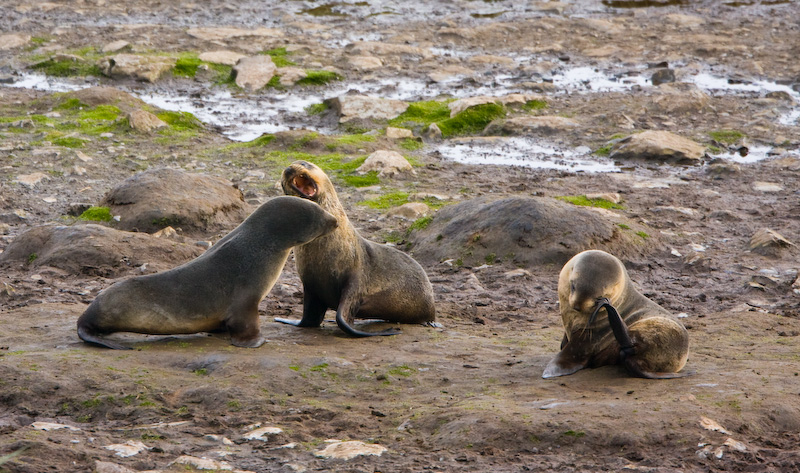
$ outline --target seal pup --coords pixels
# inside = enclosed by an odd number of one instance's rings
[[[83,341],[115,349],[129,349],[102,336],[114,332],[129,332],[164,335],[217,331],[228,331],[232,344],[241,347],[259,347],[264,341],[260,334],[258,304],[274,285],[293,247],[333,231],[338,224],[337,219],[317,205],[297,197],[279,196],[264,203],[236,228],[205,253],[190,262],[164,272],[127,279],[114,284],[100,293],[76,322],[78,334]]]
[[[366,332],[353,328],[354,319],[379,319],[390,322],[407,323],[422,323],[436,326],[434,300],[432,285],[422,267],[408,255],[394,248],[369,241],[360,236],[347,217],[331,181],[319,167],[306,161],[296,161],[283,171],[281,182],[285,194],[297,196],[315,202],[338,219],[339,226],[332,233],[295,248],[295,259],[304,290],[303,317],[299,320],[276,318],[276,321],[302,327],[319,327],[328,308],[336,310],[336,322],[343,331],[352,336],[395,335],[397,331]]]
[[[637,291],[621,261],[610,254],[597,250],[589,250],[577,254],[565,264],[560,273],[558,285],[559,305],[565,332],[560,353],[549,362],[541,377],[546,378],[568,375],[587,367],[596,367],[613,364],[623,364],[633,376],[648,378],[672,378],[685,376],[689,373],[678,373],[687,362],[689,345],[687,330],[672,314]]]

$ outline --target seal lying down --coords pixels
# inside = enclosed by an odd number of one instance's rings
[[[118,282],[101,292],[76,322],[78,334],[83,341],[115,349],[129,349],[103,336],[115,332],[130,332],[161,335],[219,331],[228,331],[233,345],[244,347],[257,347],[263,344],[259,323],[258,305],[276,282],[292,248],[331,232],[337,227],[337,219],[312,202],[294,197],[280,196],[265,202],[242,223],[201,256],[176,268],[156,274],[135,277]]]
[[[541,377],[548,378],[572,374],[582,369],[622,363],[632,375],[645,378],[672,378],[685,376],[691,373],[678,373],[686,364],[689,348],[688,333],[684,326],[670,313],[637,291],[621,261],[608,253],[597,250],[589,250],[578,254],[567,262],[560,273],[558,285],[559,305],[565,332],[560,351],[547,365]]]

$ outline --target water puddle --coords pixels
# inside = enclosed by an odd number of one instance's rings
[[[528,167],[536,169],[551,169],[575,172],[617,172],[621,170],[608,159],[592,156],[591,151],[588,147],[579,147],[574,149],[562,148],[529,138],[515,138],[488,138],[454,139],[440,145],[436,149],[443,158],[466,164],[485,164]]]
[[[680,6],[684,6],[689,4],[688,0],[664,0],[660,1],[656,0],[602,0],[603,5],[614,8],[638,8],[657,7]]]

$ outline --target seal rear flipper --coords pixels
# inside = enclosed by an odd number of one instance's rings
[[[568,343],[564,349],[555,356],[547,365],[541,377],[547,379],[562,376],[570,375],[586,367],[589,361],[587,357],[580,357],[571,349]]]
[[[107,348],[119,350],[132,350],[133,348],[125,346],[110,340],[106,339],[95,332],[91,331],[81,324],[79,323],[77,331],[80,338],[85,342]]]
[[[387,336],[397,335],[402,331],[398,329],[393,329],[377,332],[368,332],[359,330],[352,327],[341,314],[341,312],[337,311],[336,321],[339,328],[349,335],[357,337]]]
[[[624,365],[631,374],[638,377],[648,379],[669,379],[680,378],[690,376],[695,374],[695,371],[673,372],[651,372],[642,369],[635,357],[628,356],[624,360]]]

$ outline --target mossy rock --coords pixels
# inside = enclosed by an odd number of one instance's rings
[[[531,198],[515,197],[500,199],[482,197],[442,208],[428,225],[417,231],[413,231],[409,237],[415,257],[426,264],[435,264],[448,259],[460,260],[467,265],[479,265],[486,262],[487,256],[494,255],[502,261],[523,267],[533,267],[551,265],[560,266],[578,252],[589,249],[603,249],[623,259],[633,259],[650,253],[661,248],[658,232],[626,219],[622,214],[605,209],[581,207],[551,198]]]

